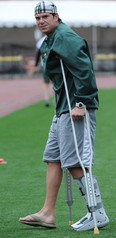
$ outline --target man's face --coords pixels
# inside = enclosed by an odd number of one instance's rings
[[[41,32],[46,34],[47,35],[51,34],[52,32],[56,27],[59,23],[58,20],[58,14],[56,14],[53,16],[52,14],[48,13],[39,13],[41,14],[37,14],[35,17],[36,21],[36,23],[38,27]]]

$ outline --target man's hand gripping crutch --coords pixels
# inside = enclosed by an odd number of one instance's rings
[[[88,112],[85,106],[85,113],[86,123],[88,135],[89,142],[90,148],[90,153],[91,155],[89,167],[85,168],[82,162],[79,154],[77,142],[75,129],[73,119],[71,115],[71,106],[69,96],[67,85],[65,74],[63,63],[61,58],[60,61],[61,67],[63,78],[66,94],[69,110],[71,118],[72,129],[73,133],[74,141],[76,152],[78,158],[82,169],[84,174],[85,179],[85,183],[87,195],[88,205],[91,212],[93,216],[94,226],[94,234],[99,234],[99,231],[97,225],[96,214],[95,216],[96,200],[94,190],[93,180],[92,173],[92,149],[90,133],[89,123]]]

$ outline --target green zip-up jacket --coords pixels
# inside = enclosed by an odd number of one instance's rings
[[[73,31],[70,27],[61,22],[55,29],[51,35],[51,36],[46,38],[41,47],[41,51],[43,62],[43,68],[44,74],[48,76],[53,83],[53,88],[55,92],[56,98],[56,114],[58,118],[62,113],[65,113],[69,111],[63,80],[60,62],[60,58],[62,59],[64,67],[71,105],[71,108],[74,108],[76,103],[81,102],[85,104],[87,109],[98,109],[99,102],[98,97],[98,92],[93,66],[90,55],[88,47],[87,42]]]

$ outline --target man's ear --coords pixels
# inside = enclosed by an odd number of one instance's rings
[[[58,13],[57,13],[53,16],[56,17],[57,20],[59,17]]]

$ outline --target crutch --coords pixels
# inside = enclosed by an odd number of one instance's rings
[[[85,107],[85,115],[87,127],[88,136],[90,148],[90,151],[91,155],[89,167],[88,166],[87,171],[82,162],[79,154],[77,142],[75,129],[73,120],[71,114],[71,106],[69,96],[66,80],[64,68],[63,64],[62,59],[60,59],[60,63],[62,72],[63,78],[65,89],[67,99],[69,110],[71,121],[73,134],[75,147],[77,156],[79,160],[80,164],[84,174],[85,180],[86,189],[88,202],[88,205],[93,215],[94,227],[94,234],[99,234],[99,230],[97,226],[96,216],[95,214],[96,200],[94,190],[93,180],[92,175],[92,147],[91,142],[90,131],[89,126],[88,113]]]
[[[72,213],[72,207],[73,203],[74,199],[73,201],[72,186],[72,178],[70,173],[68,169],[66,169],[68,168],[64,169],[65,185],[66,189],[66,201],[69,208],[69,225],[72,225],[73,224]]]

